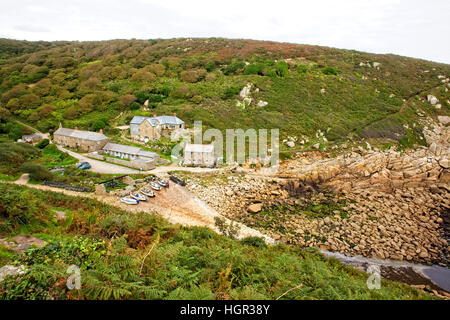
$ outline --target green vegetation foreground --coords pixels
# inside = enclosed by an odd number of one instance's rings
[[[285,299],[428,299],[432,297],[403,284],[382,280],[380,290],[369,290],[366,285],[367,274],[346,266],[333,259],[327,259],[314,249],[302,249],[284,245],[268,246],[258,239],[233,240],[203,227],[186,227],[170,224],[155,214],[128,212],[91,199],[72,197],[58,193],[46,192],[9,184],[0,184],[0,236],[8,238],[20,234],[28,234],[48,241],[43,248],[28,248],[21,256],[10,249],[0,246],[0,267],[6,264],[25,265],[28,273],[8,277],[0,285],[0,299],[275,299],[281,296]],[[82,280],[81,289],[70,291],[65,284],[69,275],[65,272],[70,265],[80,266]],[[65,220],[56,220],[54,210],[66,212]]]

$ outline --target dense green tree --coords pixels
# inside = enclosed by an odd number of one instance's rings
[[[107,120],[105,119],[96,119],[92,124],[90,128],[90,130],[95,131],[99,131],[100,129],[104,129],[108,124]]]
[[[122,108],[126,108],[130,106],[136,99],[136,96],[135,96],[131,94],[126,94],[122,96],[119,99],[120,105],[121,103]]]
[[[129,108],[131,109],[129,110],[139,110],[140,108],[140,107],[139,103],[135,102],[132,102]]]
[[[17,125],[14,126],[8,130],[8,136],[10,139],[15,141],[21,138],[23,134],[23,132],[21,126]]]

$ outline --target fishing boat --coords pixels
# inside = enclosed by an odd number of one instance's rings
[[[151,188],[158,191],[161,190],[161,186],[155,182],[151,182],[150,185]]]
[[[139,200],[128,197],[120,197],[120,201],[127,204],[133,205],[137,205],[139,202]]]
[[[130,197],[139,201],[146,201],[147,199],[148,198],[144,195],[137,193],[130,193]]]
[[[155,197],[155,193],[151,190],[147,189],[141,189],[140,192],[141,193],[146,196],[151,197]]]
[[[161,186],[166,188],[169,187],[169,184],[161,179],[157,179],[156,182]]]

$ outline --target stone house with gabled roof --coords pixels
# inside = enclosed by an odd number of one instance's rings
[[[63,146],[72,148],[77,150],[90,152],[97,151],[101,150],[108,142],[109,138],[103,134],[101,128],[99,133],[95,132],[79,130],[77,128],[71,129],[67,128],[63,128],[60,123],[60,127],[54,132],[53,137],[53,141],[57,144]]]
[[[133,139],[144,141],[148,141],[159,140],[163,136],[169,137],[170,133],[174,130],[184,128],[185,124],[182,120],[177,117],[174,112],[173,116],[169,116],[165,115],[161,116],[156,116],[156,113],[153,117],[137,116],[133,117],[130,123],[130,134]]]
[[[210,144],[206,145],[202,144],[191,144],[187,143],[184,149],[184,165],[189,166],[201,166],[212,167],[216,165],[216,158],[214,152],[214,144]]]

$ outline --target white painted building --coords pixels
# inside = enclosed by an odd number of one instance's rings
[[[214,153],[214,145],[212,144],[207,145],[199,144],[186,144],[184,151],[184,165],[191,166],[203,166],[212,167],[216,165],[216,159]]]

